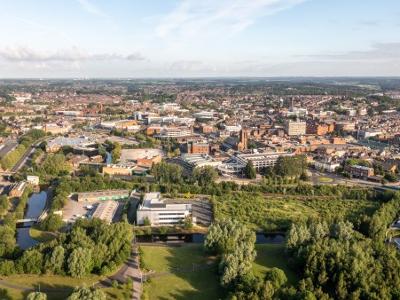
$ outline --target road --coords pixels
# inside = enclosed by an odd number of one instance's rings
[[[5,142],[0,149],[0,158],[4,157],[7,153],[13,150],[18,144],[16,140],[11,140],[6,142]]]
[[[30,146],[30,147],[24,154],[21,158],[14,166],[11,170],[11,172],[18,172],[25,164],[30,156],[34,153],[35,149],[34,146]]]
[[[311,173],[311,180],[314,185],[332,184],[353,185],[361,185],[372,187],[382,187],[382,184],[378,182],[374,182],[360,179],[352,178],[346,178],[342,176],[332,173],[325,173],[318,171],[313,170],[309,170]],[[320,180],[321,177],[329,178],[330,180],[329,182],[325,182]]]

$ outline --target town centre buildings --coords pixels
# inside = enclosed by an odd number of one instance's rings
[[[147,219],[150,223],[150,224],[155,226],[160,225],[171,225],[178,224],[185,220],[186,217],[191,216],[192,212],[192,204],[168,204],[164,202],[161,198],[161,194],[157,192],[155,193],[149,193],[145,194],[142,204],[138,207],[137,212],[137,225],[144,225]]]

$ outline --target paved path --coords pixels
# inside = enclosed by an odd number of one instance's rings
[[[140,269],[138,248],[137,244],[133,243],[132,244],[131,257],[127,261],[115,274],[99,282],[96,286],[102,286],[104,287],[111,286],[113,280],[120,282],[126,282],[129,278],[133,281],[133,285],[132,300],[140,300],[142,291],[142,273]]]

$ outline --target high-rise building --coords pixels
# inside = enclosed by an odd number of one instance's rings
[[[246,150],[248,147],[248,134],[249,134],[248,130],[244,129],[243,128],[240,132],[240,137],[239,142],[237,146],[237,150],[240,151]]]
[[[306,122],[300,121],[295,121],[289,120],[286,124],[286,132],[289,136],[293,136],[302,135],[306,134]]]

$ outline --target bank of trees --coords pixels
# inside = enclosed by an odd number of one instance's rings
[[[151,169],[151,173],[158,182],[163,183],[170,184],[174,184],[172,183],[178,184],[183,181],[182,172],[182,167],[179,166],[175,164],[173,164],[167,163],[163,161],[159,163],[154,165]]]
[[[245,178],[251,179],[255,179],[256,177],[256,171],[251,161],[249,161],[246,165],[244,169],[244,175],[247,177]]]
[[[69,232],[60,234],[58,238],[49,242],[40,244],[21,253],[15,246],[15,240],[10,237],[16,232],[10,229],[5,226],[0,228],[1,244],[0,275],[9,275],[17,273],[22,274],[48,274],[67,275],[78,278],[81,278],[90,274],[106,274],[114,270],[129,257],[131,250],[131,242],[133,233],[129,224],[124,222],[116,223],[108,225],[97,219],[93,220],[81,220],[77,222]]]
[[[45,135],[44,131],[35,129],[32,129],[20,138],[18,142],[18,146],[13,150],[6,154],[0,161],[1,167],[4,169],[11,169],[22,157],[31,145],[39,139],[45,136]]]
[[[256,237],[254,232],[238,222],[230,221],[222,221],[211,224],[204,244],[206,249],[213,254],[219,255],[220,259],[219,268],[221,285],[225,287],[229,287],[234,285],[239,281],[241,277],[251,272],[252,268],[252,263],[255,259],[256,253],[254,246]]]
[[[278,176],[287,177],[294,177],[299,176],[305,172],[307,167],[307,164],[305,155],[296,155],[294,156],[280,156],[277,161],[273,169],[273,173]]]
[[[289,285],[284,271],[278,268],[272,268],[267,271],[264,277],[255,276],[253,270],[252,265],[256,256],[255,245],[256,237],[254,232],[244,225],[236,221],[228,220],[224,221],[216,222],[211,225],[204,244],[206,250],[218,256],[219,260],[219,264],[220,284],[228,295],[227,299],[236,300],[240,299],[245,300],[288,299],[313,299],[307,297],[303,291],[297,290]]]
[[[373,239],[367,238],[353,228],[353,224],[345,221],[337,221],[329,223],[321,221],[317,221],[306,224],[293,224],[287,236],[287,250],[294,268],[301,272],[303,279],[298,283],[317,299],[400,299],[400,263],[397,251],[394,246],[378,243]]]

